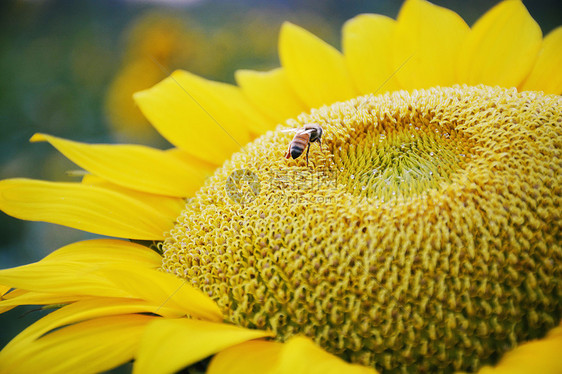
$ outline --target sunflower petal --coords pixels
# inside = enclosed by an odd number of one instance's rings
[[[395,21],[389,17],[373,14],[362,14],[349,20],[344,24],[342,45],[347,66],[355,85],[361,94],[380,93],[399,89],[399,85],[392,65],[390,61],[393,34],[395,26]]]
[[[16,305],[8,305],[4,306],[0,306],[0,314],[4,313],[16,307]]]
[[[6,299],[16,298],[20,296],[25,300],[25,290],[37,292],[37,298],[48,298],[51,293],[55,299],[69,297],[77,299],[90,296],[132,297],[122,289],[116,289],[114,284],[95,272],[108,267],[118,273],[130,268],[154,271],[161,263],[161,256],[146,247],[133,243],[111,239],[95,239],[70,244],[57,250],[38,262],[14,268],[0,270],[0,283],[8,287],[18,288],[5,296]]]
[[[183,280],[173,275],[156,270],[130,267],[117,270],[113,268],[101,269],[97,273],[113,283],[116,289],[124,292],[134,298],[149,301],[159,306],[182,310],[187,314],[200,318],[215,321],[221,321],[223,317],[218,307],[214,301],[201,291],[195,288]]]
[[[5,300],[9,298],[8,293],[12,288],[7,286],[1,285],[0,286],[0,314],[4,313],[12,309],[19,304],[12,305],[10,304],[13,304]]]
[[[10,179],[0,181],[0,209],[17,218],[34,221],[44,221],[64,225],[70,227],[103,235],[135,239],[162,240],[165,232],[172,228],[176,216],[167,215],[155,208],[128,196],[95,186],[89,186],[77,183],[57,183],[26,179]]]
[[[469,31],[469,27],[458,14],[448,9],[430,3],[424,0],[407,0],[402,7],[398,17],[393,40],[393,57],[394,69],[398,70],[396,76],[402,88],[408,89],[419,88],[426,88],[438,85],[447,86],[454,84],[456,79],[455,64],[460,46]]]
[[[143,192],[120,186],[93,174],[85,174],[82,180],[82,184],[99,187],[111,191],[116,192],[122,195],[127,196],[151,207],[161,213],[169,217],[177,217],[185,207],[185,198],[159,195]]]
[[[69,326],[46,335],[34,341],[25,341],[15,350],[10,349],[10,355],[2,353],[2,359],[0,359],[0,371],[14,373],[30,373],[34,372],[49,373],[78,372],[102,372],[131,360],[137,348],[140,338],[147,323],[156,317],[141,315],[129,315],[125,316],[114,316],[95,319]]]
[[[356,96],[343,56],[334,48],[302,28],[285,21],[281,29],[279,45],[279,52],[281,63],[293,88],[304,103],[311,108],[318,107],[338,101],[346,100]]]
[[[229,347],[245,341],[271,336],[268,332],[243,328],[227,324],[188,319],[159,319],[150,324],[147,328],[141,342],[134,366],[133,373],[168,373],[175,372],[202,359]]]
[[[177,159],[167,152],[144,146],[134,145],[86,144],[67,140],[43,134],[35,134],[30,140],[34,142],[47,141],[72,161],[86,170],[118,185],[140,191],[162,195],[181,197],[190,196],[202,185],[205,175],[198,170]]]
[[[88,298],[88,296],[62,295],[58,294],[27,291],[19,289],[10,293],[10,297],[7,297],[0,302],[0,310],[5,307],[10,307],[10,308],[22,305],[56,305],[67,304],[81,299]]]
[[[330,354],[319,347],[307,338],[301,337],[294,337],[285,343],[281,353],[278,367],[275,374],[312,374],[316,373],[321,374],[332,373],[336,374],[341,373],[359,374],[376,373],[374,369],[358,365],[350,364],[335,356]]]
[[[248,100],[239,87],[234,86],[222,83],[215,82],[213,85],[217,94],[226,100],[226,105],[230,108],[233,115],[237,116],[241,126],[245,126],[254,135],[260,135],[273,128],[274,124],[257,110]]]
[[[102,263],[122,263],[155,269],[161,265],[162,258],[158,253],[142,245],[126,241],[113,239],[93,239],[73,243],[58,249],[45,257],[39,262],[52,261],[61,261],[104,264]]]
[[[280,353],[283,347],[282,343],[260,340],[252,340],[225,349],[216,354],[211,361],[206,374],[267,374],[275,371],[275,365],[279,359]]]
[[[168,153],[174,157],[190,166],[195,168],[206,177],[210,176],[214,171],[220,164],[213,163],[203,160],[192,155],[179,148],[171,148],[164,152]]]
[[[39,262],[14,268],[0,270],[0,282],[10,285],[15,288],[44,293],[48,293],[62,295],[69,295],[117,297],[133,297],[123,290],[117,288],[109,281],[95,274],[94,271],[102,265],[96,264],[84,264],[69,262],[47,261],[49,262]],[[122,266],[119,266],[116,271],[120,271]]]
[[[223,95],[228,91],[223,87],[227,85],[209,81],[184,71],[175,71],[172,75],[149,89],[135,93],[134,98],[143,113],[160,133],[173,144],[196,157],[215,164],[220,164],[234,152],[238,150],[250,140],[249,129],[259,125],[249,126],[248,122],[253,120],[233,109],[228,103],[231,98]]]
[[[4,297],[12,288],[8,286],[4,285],[0,285],[0,297]]]
[[[47,260],[10,269],[0,270],[0,282],[13,287],[43,293],[73,296],[78,295],[83,296],[114,297],[143,300],[159,307],[183,311],[183,315],[187,314],[201,318],[217,321],[222,320],[222,315],[217,305],[207,296],[184,281],[170,274],[153,269],[126,263],[81,262],[56,260]]]
[[[281,123],[287,119],[295,117],[299,114],[306,110],[306,106],[299,99],[289,83],[285,72],[281,67],[267,72],[262,72],[247,70],[237,70],[235,76],[238,84],[243,92],[254,105],[259,108],[276,122]]]
[[[530,74],[521,87],[522,90],[530,90],[543,91],[548,94],[562,94],[562,27],[559,27],[552,31],[544,38],[543,43],[536,62]]]
[[[61,308],[44,317],[27,328],[8,343],[1,353],[4,356],[15,356],[24,342],[31,342],[50,332],[60,328],[80,322],[97,318],[121,315],[129,315],[143,313],[155,313],[158,306],[143,301],[112,298],[97,298],[79,301]],[[161,308],[157,313],[169,317],[180,317],[183,313],[167,308]]]
[[[517,0],[505,0],[494,7],[481,17],[474,25],[464,41],[459,52],[458,67],[458,81],[471,85],[481,84],[494,85],[499,85],[503,87],[517,87],[530,72],[534,64],[541,45],[542,35],[539,25],[534,21],[521,1]]]
[[[495,367],[484,367],[478,371],[478,374],[521,374],[532,373],[555,374],[562,373],[562,360],[559,353],[562,352],[562,324],[549,332],[545,338],[532,341],[522,344],[511,351],[506,353]]]

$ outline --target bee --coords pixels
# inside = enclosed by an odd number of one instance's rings
[[[299,157],[303,154],[305,148],[307,148],[306,154],[306,158],[307,166],[308,168],[308,156],[311,143],[318,142],[321,148],[321,140],[323,132],[322,127],[316,124],[306,124],[302,127],[294,129],[282,130],[284,132],[297,132],[289,144],[285,158],[291,158],[295,159]]]

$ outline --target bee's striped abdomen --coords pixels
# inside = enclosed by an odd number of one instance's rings
[[[290,146],[290,154],[293,159],[295,159],[299,157],[303,152],[307,145],[308,145],[310,136],[307,132],[303,134],[297,134],[293,139]]]

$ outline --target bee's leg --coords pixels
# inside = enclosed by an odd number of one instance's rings
[[[286,154],[283,156],[288,159],[291,157],[291,143],[290,143],[287,150]]]
[[[322,143],[320,138],[318,141],[321,152],[324,154],[323,150],[322,149]]]
[[[308,143],[306,155],[307,168],[308,166],[308,159],[310,147],[310,143]]]

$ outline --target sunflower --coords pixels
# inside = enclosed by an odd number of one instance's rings
[[[163,151],[136,145],[87,145],[39,133],[30,140],[48,142],[89,173],[80,183],[61,183],[21,179],[0,181],[0,209],[18,218],[51,222],[120,239],[97,239],[74,243],[59,249],[36,263],[0,271],[1,310],[21,305],[42,305],[57,309],[20,333],[0,353],[1,372],[100,372],[134,359],[133,372],[171,373],[209,358],[207,373],[407,372],[412,371],[561,372],[562,260],[561,202],[562,150],[562,27],[545,37],[520,1],[509,0],[499,3],[469,28],[456,13],[421,0],[406,0],[396,21],[379,15],[359,15],[343,27],[343,54],[292,23],[282,25],[279,47],[282,67],[269,72],[238,71],[238,87],[209,81],[180,70],[152,88],[134,95],[144,115],[175,148]],[[309,167],[304,156],[287,162],[282,156],[293,136],[278,130],[303,126],[311,122],[323,127],[322,145],[312,144]]]

